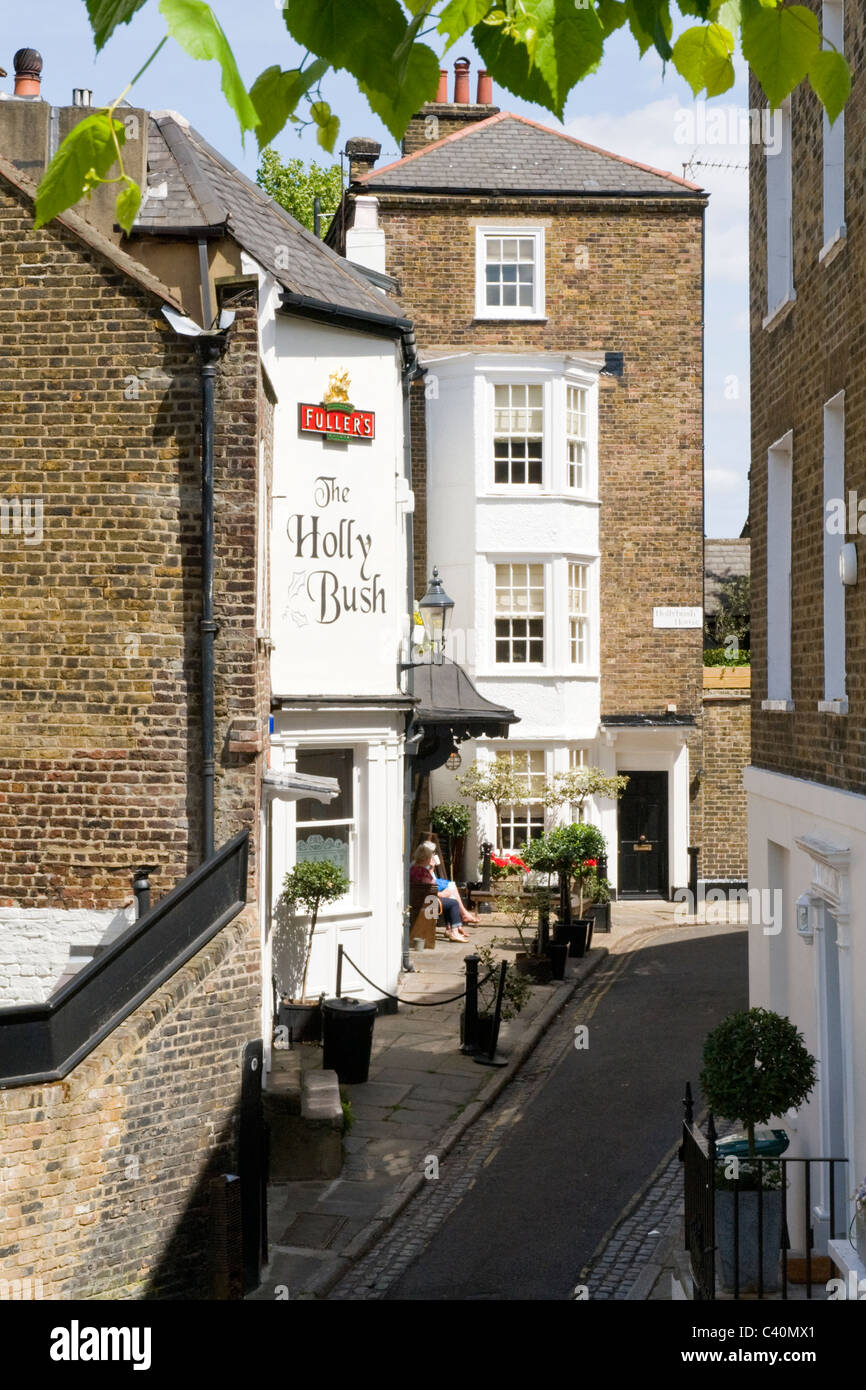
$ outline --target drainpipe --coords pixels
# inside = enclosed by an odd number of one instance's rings
[[[409,746],[414,714],[411,710],[407,715],[406,732],[407,744],[404,756],[404,924],[402,958],[403,972],[412,972],[410,950],[411,923],[409,919],[410,889],[410,875],[414,810],[414,771],[415,755]],[[404,473],[408,488],[412,490],[411,447],[411,382],[419,373],[414,332],[407,330],[403,336],[404,366],[402,374],[404,443],[403,451]],[[412,661],[412,627],[414,608],[414,521],[412,515],[407,513],[406,540],[406,578],[407,610],[410,616],[409,649],[407,661]],[[407,692],[411,697],[414,693],[414,672],[411,666],[406,669]]]
[[[214,854],[214,645],[217,626],[214,620],[214,399],[216,368],[221,342],[211,338],[198,339],[201,363],[202,407],[201,548],[202,572],[201,665],[202,741],[202,858],[205,863]]]

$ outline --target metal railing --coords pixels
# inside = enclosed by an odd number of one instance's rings
[[[816,1202],[824,1218],[827,1239],[841,1238],[847,1231],[847,1159],[834,1157],[735,1156],[720,1152],[713,1114],[708,1114],[704,1133],[695,1122],[690,1084],[686,1085],[680,1155],[684,1179],[684,1244],[690,1260],[694,1298],[699,1301],[714,1301],[720,1292],[736,1300],[745,1296],[790,1300],[792,1282],[803,1287],[806,1300],[813,1298],[813,1275],[822,1283],[828,1275],[818,1271],[815,1232]],[[791,1255],[792,1250],[803,1250],[803,1255]]]

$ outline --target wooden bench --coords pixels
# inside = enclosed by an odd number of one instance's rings
[[[441,907],[433,885],[412,882],[410,886],[410,940],[424,939],[425,949],[434,949],[436,942],[436,928],[441,912]]]

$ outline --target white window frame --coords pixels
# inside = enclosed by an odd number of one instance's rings
[[[300,797],[293,802],[290,823],[287,828],[289,836],[288,866],[293,867],[298,863],[296,848],[299,832],[321,827],[323,833],[332,828],[348,826],[348,854],[350,887],[345,895],[334,903],[323,905],[319,914],[319,920],[344,914],[347,908],[364,902],[368,891],[366,867],[366,852],[362,850],[361,831],[364,820],[362,812],[362,798],[367,796],[362,780],[362,772],[366,759],[366,748],[343,740],[335,739],[326,743],[299,742],[287,756],[287,770],[297,771],[298,754],[310,755],[344,752],[350,753],[352,762],[351,780],[352,816],[347,818],[326,817],[313,822],[301,820],[298,814]],[[331,808],[326,805],[322,808],[327,811]]]
[[[845,486],[845,392],[841,391],[824,404],[824,455],[823,634],[824,656],[824,700],[818,703],[819,712],[845,714],[848,710],[846,677],[845,587],[841,581],[840,564],[845,535],[829,528],[827,523],[829,503],[842,499],[844,512],[847,497]]]
[[[477,401],[478,474],[477,483],[479,495],[511,498],[549,496],[598,505],[598,410],[599,390],[597,373],[576,367],[538,369],[538,364],[528,357],[505,368],[485,364],[479,372],[479,394]],[[542,484],[497,483],[495,479],[495,387],[514,386],[542,386]],[[568,448],[568,386],[584,390],[586,409],[586,444],[584,485],[580,488],[572,487],[569,481]]]
[[[536,225],[527,226],[511,224],[483,225],[476,226],[476,255],[475,318],[480,320],[503,319],[537,320],[545,318],[545,232],[543,227]],[[486,276],[487,254],[487,239],[501,237],[533,240],[535,272],[533,306],[510,305],[488,305],[486,301],[487,280]]]
[[[823,120],[823,246],[819,255],[819,262],[825,262],[832,251],[846,239],[845,209],[845,112],[841,112],[832,126],[824,110]],[[822,0],[822,33],[840,53],[845,53],[844,32],[844,0]]]
[[[545,382],[536,380],[509,380],[491,382],[493,416],[491,441],[492,459],[492,487],[510,492],[518,489],[536,493],[544,487],[549,468],[547,457],[549,442],[548,418],[549,414],[549,394],[545,388]],[[496,441],[503,438],[528,440],[539,438],[541,447],[539,482],[528,481],[529,463],[528,453],[525,461],[527,478],[522,482],[509,479],[503,482],[496,479]],[[528,430],[522,435],[515,431],[502,432],[497,429],[496,420],[496,390],[509,391],[509,411],[521,409],[512,403],[512,394],[516,389],[527,391],[526,413],[541,409],[541,429],[538,435]],[[541,392],[541,406],[529,405],[529,394],[530,388]]]
[[[524,841],[529,838],[528,834],[517,841],[514,835],[514,810],[526,808],[525,824],[529,826],[531,808],[539,807],[539,813],[534,819],[540,822],[542,834],[546,824],[545,807],[540,798],[527,795],[524,801],[502,806],[502,820],[503,842],[506,837],[506,827],[513,843],[508,847],[504,844],[500,847],[504,852],[513,853],[517,852]],[[513,766],[515,755],[535,755],[541,757],[541,772],[535,772],[529,767],[526,773],[528,780],[534,775],[547,778],[547,753],[544,748],[522,747],[509,747],[498,752],[496,756],[506,756]],[[531,792],[531,779],[526,790]],[[522,817],[517,824],[524,823]]]
[[[769,327],[787,305],[795,301],[793,257],[793,201],[791,100],[788,96],[775,113],[767,112],[768,123],[776,115],[781,125],[781,140],[777,150],[771,142],[765,149],[767,280],[767,313],[762,326]]]
[[[546,560],[540,557],[509,557],[495,557],[491,563],[491,666],[497,673],[514,672],[544,672],[550,665],[550,646],[552,639],[550,620],[550,567]],[[513,570],[514,566],[539,567],[542,572],[542,610],[540,614],[527,611],[526,619],[541,617],[543,621],[542,638],[543,652],[542,661],[499,661],[497,657],[497,639],[496,628],[497,620],[521,618],[523,614],[515,612],[509,615],[499,613],[497,602],[497,569],[501,566],[509,566]],[[527,652],[531,640],[527,631]],[[511,635],[507,640],[512,644],[515,639]],[[513,572],[511,587],[513,591]]]
[[[792,585],[791,580],[792,524],[793,432],[789,431],[768,449],[767,474],[767,699],[762,702],[762,709],[777,712],[793,711],[791,668]]]
[[[569,665],[576,670],[585,671],[591,666],[592,656],[592,615],[593,611],[592,574],[591,561],[576,559],[569,557],[567,561],[567,591],[568,651]],[[573,572],[577,569],[582,570],[584,583],[580,591],[584,596],[584,607],[579,613],[572,608],[572,599],[575,589],[572,580]],[[574,658],[575,642],[574,623],[582,624],[582,634],[580,639],[583,649],[583,656],[581,660]]]
[[[586,494],[589,488],[590,474],[590,427],[591,399],[590,388],[582,383],[566,379],[565,384],[565,443],[566,455],[565,462],[566,474],[565,481],[567,489],[573,493]],[[574,466],[570,457],[570,447],[574,443],[583,445],[582,478],[580,482],[572,481],[572,470]],[[572,391],[580,393],[583,399],[583,411],[573,412],[570,406],[570,395]],[[583,422],[583,434],[572,432],[569,427],[570,417],[575,414],[579,420],[582,412]]]

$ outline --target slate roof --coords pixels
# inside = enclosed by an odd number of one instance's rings
[[[287,290],[339,307],[402,320],[403,310],[370,284],[368,279],[306,229],[210,145],[175,112],[159,112],[150,116],[148,142],[148,196],[144,201],[132,233],[169,233],[172,229],[223,228]],[[166,197],[154,196],[164,182]]]
[[[705,543],[705,582],[704,609],[708,614],[713,615],[719,611],[721,590],[725,582],[731,579],[745,577],[750,574],[750,540],[746,538],[734,538],[722,539],[706,538]]]
[[[464,128],[393,163],[363,175],[357,182],[372,191],[471,191],[495,193],[533,193],[678,197],[704,195],[700,186],[668,173],[608,152],[518,115],[502,112]]]

